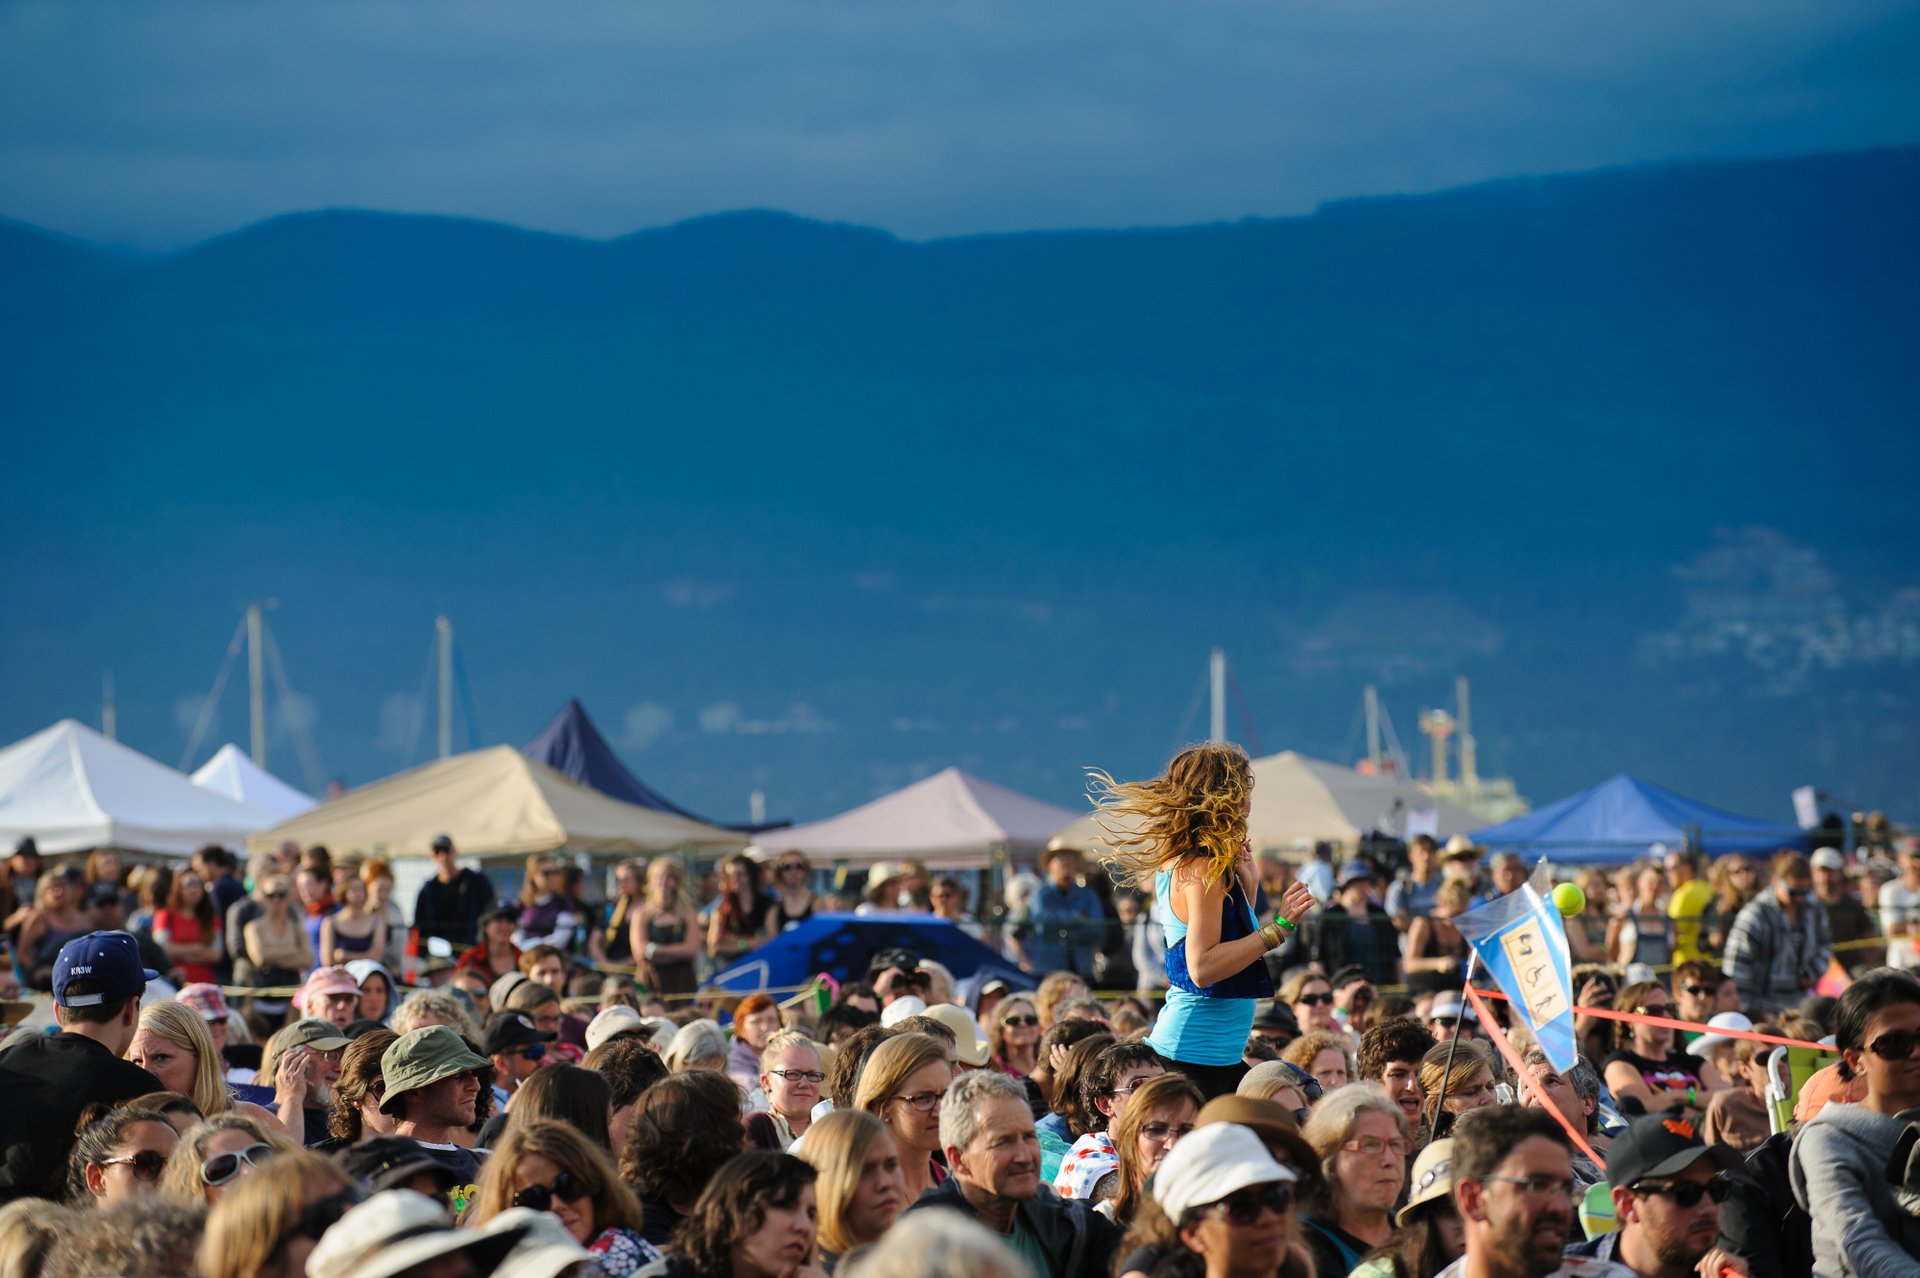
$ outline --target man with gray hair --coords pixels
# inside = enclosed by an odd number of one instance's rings
[[[1062,1199],[1041,1181],[1039,1144],[1023,1084],[1005,1074],[981,1069],[955,1077],[940,1105],[940,1136],[951,1173],[948,1180],[927,1190],[909,1210],[943,1208],[959,1212],[995,1231],[1030,1266],[1036,1278],[1102,1278],[1110,1272],[1121,1230],[1081,1200]]]
[[[1585,1055],[1576,1055],[1573,1066],[1564,1073],[1555,1069],[1544,1050],[1536,1043],[1523,1050],[1522,1061],[1526,1068],[1525,1080],[1509,1069],[1508,1080],[1523,1105],[1541,1107],[1540,1094],[1544,1093],[1553,1106],[1598,1150],[1605,1147],[1599,1134],[1599,1103],[1601,1079]],[[1576,1148],[1572,1153],[1573,1171],[1581,1193],[1590,1185],[1606,1180],[1606,1173]]]

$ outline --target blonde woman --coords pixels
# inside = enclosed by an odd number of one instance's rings
[[[321,922],[319,949],[324,965],[343,965],[349,961],[360,959],[381,960],[385,952],[386,929],[382,921],[369,913],[369,897],[366,885],[360,878],[349,875],[340,883],[340,907]]]
[[[310,1151],[294,1150],[266,1161],[217,1202],[209,1213],[200,1253],[200,1278],[304,1278],[307,1260],[320,1236],[364,1197],[352,1179],[334,1160]]]
[[[1311,1075],[1326,1093],[1347,1085],[1354,1076],[1354,1064],[1348,1049],[1349,1039],[1344,1035],[1322,1030],[1313,1030],[1302,1034],[1282,1052],[1280,1059],[1295,1066]]]
[[[853,1099],[854,1108],[872,1113],[888,1126],[900,1154],[904,1183],[909,1203],[917,1200],[923,1191],[946,1180],[946,1169],[933,1157],[941,1149],[940,1124],[941,1102],[952,1080],[952,1068],[948,1063],[944,1045],[928,1035],[909,1033],[890,1038],[876,1049],[860,1073]]]
[[[1454,1118],[1473,1109],[1497,1103],[1493,1050],[1475,1041],[1462,1039],[1456,1049],[1451,1042],[1438,1044],[1426,1052],[1419,1069],[1419,1079],[1424,1097],[1422,1117],[1431,1140],[1450,1136]]]
[[[1258,1000],[1275,992],[1263,956],[1286,941],[1315,902],[1311,891],[1299,882],[1289,886],[1271,922],[1259,924],[1252,903],[1257,884],[1247,832],[1253,777],[1247,755],[1235,745],[1206,744],[1181,752],[1159,778],[1125,784],[1098,770],[1091,775],[1098,820],[1113,842],[1106,864],[1115,885],[1150,894],[1167,943],[1168,1000],[1148,1040],[1170,1068],[1189,1075],[1208,1097],[1232,1092],[1247,1069],[1242,1057]]]
[[[209,1205],[237,1186],[240,1179],[271,1158],[298,1148],[281,1130],[270,1129],[241,1114],[230,1112],[205,1119],[188,1130],[181,1138],[162,1173],[159,1184],[161,1194],[188,1205]]]
[[[899,1153],[888,1127],[872,1114],[858,1109],[831,1112],[813,1125],[794,1153],[815,1168],[818,1240],[823,1262],[829,1270],[851,1249],[876,1243],[894,1224],[908,1204]]]
[[[224,1077],[224,1062],[201,1014],[184,1004],[171,1000],[150,1004],[140,1012],[136,1031],[125,1058],[152,1073],[164,1089],[186,1095],[206,1118],[230,1112],[238,1113],[285,1137],[288,1130],[272,1113],[253,1103],[236,1101]]]
[[[680,864],[671,858],[659,857],[647,866],[645,895],[639,907],[633,911],[629,939],[632,955],[643,976],[651,968],[653,980],[644,983],[652,993],[671,996],[693,994],[698,986],[694,962],[704,946],[691,904],[686,899],[686,876]]]

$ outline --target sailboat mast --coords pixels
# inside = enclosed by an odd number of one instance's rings
[[[264,659],[262,637],[263,620],[261,606],[257,603],[247,604],[246,615],[250,701],[250,752],[253,762],[264,768],[267,764],[267,746],[264,689]]]
[[[435,619],[439,643],[439,676],[438,757],[445,758],[452,754],[452,657],[453,627],[449,617],[442,615]]]
[[[1210,660],[1211,708],[1209,742],[1223,743],[1227,740],[1226,721],[1226,657],[1223,649],[1217,647],[1212,650]]]

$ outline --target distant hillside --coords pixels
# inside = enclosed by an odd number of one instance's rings
[[[994,236],[919,243],[764,211],[721,215],[598,243],[470,221],[342,211],[283,216],[161,259],[133,262],[0,222],[0,412],[22,468],[2,570],[19,612],[0,632],[0,662],[35,674],[0,689],[0,737],[89,709],[101,668],[115,669],[127,736],[171,761],[183,700],[206,689],[238,599],[277,596],[291,677],[314,702],[328,765],[359,780],[398,766],[432,612],[460,618],[484,736],[518,742],[576,693],[613,731],[634,710],[629,761],[678,803],[730,817],[763,785],[778,815],[813,817],[950,760],[1063,802],[1083,765],[1150,768],[1176,739],[1207,647],[1228,646],[1264,746],[1343,756],[1363,682],[1382,682],[1404,735],[1457,669],[1476,675],[1483,766],[1506,767],[1540,800],[1624,766],[1721,803],[1784,817],[1786,787],[1811,781],[1863,802],[1904,800],[1920,772],[1918,651],[1902,647],[1920,582],[1915,430],[1920,148],[1850,154],[1528,178],[1424,196],[1335,202],[1309,217],[1163,229]]]

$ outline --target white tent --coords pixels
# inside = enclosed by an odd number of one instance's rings
[[[257,764],[235,744],[228,743],[191,775],[192,782],[204,789],[270,812],[276,819],[283,819],[312,808],[318,801],[276,777]]]
[[[1254,784],[1248,836],[1255,849],[1305,850],[1318,840],[1353,847],[1361,835],[1371,830],[1403,834],[1410,814],[1420,811],[1433,812],[1436,835],[1442,839],[1477,828],[1483,822],[1466,810],[1444,802],[1409,779],[1362,775],[1351,769],[1288,751],[1252,761]],[[1091,813],[1057,831],[1052,840],[1053,846],[1073,846],[1100,853],[1108,838]]]
[[[694,848],[712,852],[738,851],[747,841],[735,832],[610,798],[504,745],[450,756],[353,790],[279,823],[249,840],[249,851],[270,851],[284,840],[325,844],[339,853],[351,851],[424,860],[434,837],[446,833],[463,855],[489,857],[566,850],[605,854],[632,854]]]
[[[940,869],[983,868],[990,865],[994,848],[1035,851],[1045,846],[1049,835],[1072,816],[1068,810],[1031,798],[951,767],[902,789],[834,817],[811,824],[763,832],[757,840],[768,851],[800,850],[819,858],[861,866],[904,857],[931,860]]]
[[[186,776],[73,720],[63,720],[0,751],[0,840],[8,844],[31,835],[44,853],[59,853],[109,847],[152,853],[188,854],[209,843],[236,846],[249,834],[273,823],[274,814],[198,787]]]

